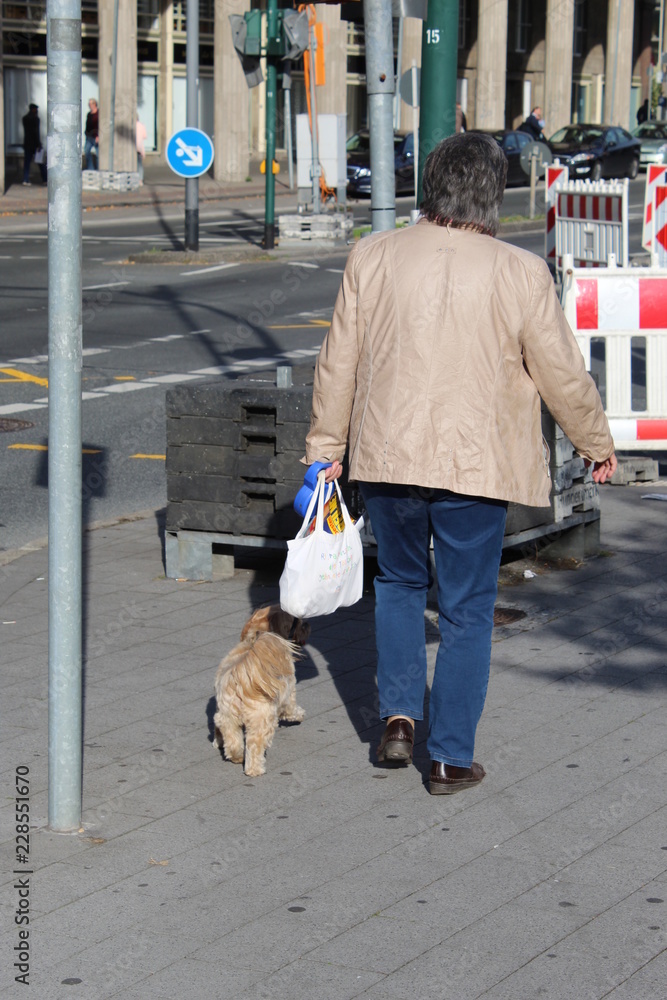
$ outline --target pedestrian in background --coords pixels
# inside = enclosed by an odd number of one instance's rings
[[[493,138],[469,131],[443,140],[427,157],[423,175],[422,217],[416,225],[371,236],[356,244],[349,256],[330,327],[318,357],[305,462],[331,462],[326,479],[338,478],[347,445],[350,478],[358,482],[377,544],[379,575],[375,578],[377,671],[380,717],[388,721],[377,752],[378,761],[410,762],[413,752],[415,720],[423,720],[427,669],[424,614],[431,579],[429,544],[432,535],[438,585],[440,642],[431,689],[427,747],[431,758],[430,793],[447,794],[477,786],[486,773],[473,758],[476,730],[483,709],[489,676],[494,606],[508,501],[531,506],[548,506],[551,487],[549,457],[542,437],[540,395],[581,455],[594,465],[593,480],[603,483],[616,469],[613,442],[600,397],[560,305],[548,267],[538,256],[495,239],[508,162]]]
[[[544,136],[543,131],[545,126],[545,122],[542,116],[542,111],[541,107],[537,106],[532,109],[531,113],[519,127],[518,130],[525,132],[530,135],[537,141],[544,140]]]
[[[455,131],[458,133],[467,131],[467,119],[459,101],[456,104]]]
[[[143,184],[144,174],[145,142],[147,138],[147,131],[146,126],[142,123],[137,114],[136,128],[137,168],[140,178]]]
[[[23,185],[30,186],[30,168],[34,158],[38,164],[43,184],[47,182],[47,169],[44,150],[41,143],[40,132],[40,120],[38,114],[38,105],[30,102],[28,112],[23,117],[22,121],[24,132],[24,140],[23,144],[24,154]]]
[[[85,131],[85,161],[87,170],[94,170],[98,168],[99,140],[99,114],[98,105],[95,99],[91,98],[88,102],[89,111],[86,118]]]

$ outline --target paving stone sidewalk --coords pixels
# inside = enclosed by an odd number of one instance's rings
[[[424,723],[418,726],[415,765],[395,771],[375,766],[373,751],[382,729],[376,710],[372,595],[344,612],[316,621],[298,673],[298,699],[307,711],[303,724],[281,727],[269,752],[265,777],[250,779],[211,746],[213,681],[217,663],[236,641],[250,610],[277,597],[277,564],[238,569],[231,580],[214,583],[177,582],[164,577],[159,516],[140,516],[85,534],[86,636],[83,828],[77,836],[47,831],[47,552],[41,548],[0,567],[3,806],[0,829],[3,861],[0,990],[4,998],[25,995],[13,965],[19,935],[13,799],[17,766],[31,769],[30,983],[35,997],[140,1000],[257,1000],[279,996],[294,1000],[533,1000],[663,1000],[667,992],[667,532],[667,503],[640,499],[645,492],[667,492],[665,479],[656,486],[602,488],[603,556],[575,569],[547,569],[535,563],[533,579],[506,571],[497,602],[527,612],[522,620],[495,630],[490,688],[475,755],[489,771],[481,788],[450,797],[428,796]],[[438,633],[428,620],[429,662],[433,664]]]

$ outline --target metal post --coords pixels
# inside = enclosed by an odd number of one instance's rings
[[[309,29],[310,91],[311,123],[311,145],[312,163],[311,167],[312,197],[313,202],[312,209],[313,214],[320,214],[320,178],[321,170],[319,160],[318,114],[317,109],[315,70],[315,64],[317,45],[317,41],[315,33],[315,26],[311,25]]]
[[[284,127],[286,146],[288,165],[288,179],[290,191],[294,189],[294,175],[293,154],[292,131],[291,96],[291,75],[292,63],[290,59],[284,62],[283,75],[284,111]]]
[[[423,199],[422,180],[424,162],[428,154],[444,138],[455,132],[455,116],[458,39],[458,0],[428,0],[428,19],[423,23],[422,42],[422,58],[418,206]]]
[[[186,122],[187,128],[198,128],[199,120],[198,106],[199,74],[199,0],[187,0],[186,17]],[[199,178],[185,178],[185,249],[195,251],[199,250]]]
[[[397,53],[396,60],[395,91],[394,104],[394,128],[398,131],[401,127],[401,97],[399,92],[399,88],[402,72],[402,55],[403,51],[404,19],[402,15],[398,19]]]
[[[112,48],[111,71],[111,90],[110,101],[109,130],[109,152],[108,171],[114,171],[115,112],[116,86],[117,56],[118,25],[119,15],[119,0],[114,0],[114,14]]]
[[[393,127],[393,103],[395,80],[394,74],[391,0],[364,0],[364,23],[366,54],[366,86],[368,98],[368,114],[370,133],[371,199],[371,223],[372,233],[395,229],[395,169]]]
[[[276,59],[273,54],[267,54],[266,83],[266,132],[265,187],[265,232],[263,244],[265,249],[273,249],[275,245],[275,177],[273,171],[273,165],[275,156],[276,99],[277,81]],[[278,32],[278,15],[277,0],[268,0],[267,15],[267,30],[269,47]]]
[[[81,470],[82,260],[81,91],[81,0],[47,0],[48,293],[49,423],[48,477],[49,485],[49,743],[48,811],[50,828],[59,832],[71,832],[80,828],[82,755],[81,563],[82,541]]]
[[[537,177],[537,163],[540,153],[536,143],[531,147],[530,158],[530,188],[529,211],[529,217],[532,221],[535,217],[536,187]]]

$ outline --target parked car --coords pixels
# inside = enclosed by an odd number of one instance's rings
[[[571,124],[555,132],[547,142],[554,156],[563,164],[568,166],[571,178],[587,177],[593,180],[622,177],[636,178],[639,168],[641,142],[623,128],[615,126],[588,124]]]
[[[525,146],[532,144],[535,140],[528,134],[522,131],[500,130],[475,130],[470,131],[485,133],[492,136],[498,143],[502,149],[508,161],[507,186],[514,185],[523,185],[529,183],[529,176],[524,171],[520,163],[521,153]]]
[[[640,168],[646,169],[649,164],[667,164],[667,124],[660,122],[648,121],[639,125],[633,130],[632,135],[640,140],[641,144],[640,155]]]
[[[347,160],[347,194],[354,197],[371,195],[370,143],[370,135],[368,130],[361,130],[350,137],[346,142]],[[396,132],[394,136],[394,162],[396,194],[414,194],[414,133]]]

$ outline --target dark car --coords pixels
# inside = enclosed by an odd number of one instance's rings
[[[498,143],[502,149],[508,162],[507,186],[529,184],[529,176],[524,171],[520,163],[521,152],[525,147],[535,142],[534,138],[525,132],[508,130],[476,130],[470,130],[492,136]]]
[[[570,178],[585,177],[594,180],[623,177],[636,178],[639,169],[641,141],[621,127],[590,124],[571,124],[559,130],[547,141],[554,157],[559,159],[561,164],[568,166]]]
[[[346,144],[347,156],[347,193],[351,196],[369,196],[371,192],[370,145],[370,134],[366,129],[351,135]],[[394,162],[396,194],[414,194],[414,134],[397,132],[394,135]]]

